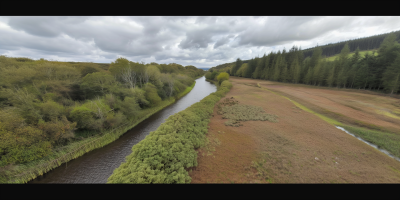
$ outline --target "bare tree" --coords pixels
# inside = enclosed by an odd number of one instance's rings
[[[148,72],[148,68],[146,68],[144,75],[144,82],[147,83],[149,82],[150,74]]]
[[[133,69],[129,67],[122,70],[122,72],[121,77],[124,82],[132,89],[135,88],[136,84],[137,75],[135,71],[133,70],[131,70]]]

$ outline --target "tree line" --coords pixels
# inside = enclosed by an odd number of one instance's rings
[[[360,48],[356,49],[354,55],[349,58],[350,49],[349,44],[345,43],[338,56],[335,61],[327,61],[322,54],[322,47],[315,47],[311,57],[305,57],[303,52],[295,46],[291,48],[288,52],[285,50],[276,52],[272,52],[262,57],[256,57],[245,63],[238,58],[235,63],[227,63],[210,69],[209,71],[223,71],[228,73],[232,76],[260,79],[283,82],[309,84],[311,85],[344,88],[365,89],[377,91],[381,91],[392,94],[399,92],[400,80],[400,47],[395,33],[391,33],[385,37],[380,45],[376,56],[375,52],[364,56],[359,55]]]
[[[130,61],[124,58],[119,58],[110,64],[84,63],[49,61],[43,59],[37,60],[26,58],[12,58],[0,55],[0,167],[10,164],[22,163],[32,161],[47,155],[54,149],[65,145],[93,134],[100,134],[126,122],[136,120],[141,110],[156,106],[162,101],[176,96],[194,83],[194,79],[203,75],[204,71],[193,66],[184,66],[177,64],[139,63]]]
[[[390,34],[392,34],[396,35],[396,40],[397,42],[400,38],[400,31],[396,31],[394,32],[376,35],[368,37],[345,41],[339,42],[333,44],[329,44],[315,47],[302,50],[301,49],[299,50],[303,52],[303,56],[304,58],[309,57],[311,57],[315,49],[316,48],[321,47],[322,51],[322,56],[329,57],[340,53],[346,43],[348,44],[350,51],[350,52],[354,52],[357,48],[361,51],[371,50],[378,49],[385,38],[386,37]],[[227,66],[231,65],[233,63],[227,63],[216,66],[215,69],[219,69],[224,68]],[[251,60],[242,60],[243,63],[247,63]]]

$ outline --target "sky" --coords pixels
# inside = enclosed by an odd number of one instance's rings
[[[201,68],[208,68],[226,63],[233,62],[238,58],[246,60],[283,49],[289,50],[295,45],[304,49],[316,46],[380,34],[400,30],[400,16],[253,16],[165,16],[71,16],[0,16],[0,55],[5,55],[11,57],[28,57],[36,60],[42,58],[48,60],[105,63],[111,63],[121,56],[135,62],[155,62],[160,64],[177,63],[184,66],[191,65]]]

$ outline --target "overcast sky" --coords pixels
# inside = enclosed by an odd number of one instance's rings
[[[271,52],[281,50],[285,47],[287,51],[294,45],[306,49],[317,45],[321,45],[400,30],[400,16],[351,16],[347,17],[335,16],[331,17],[327,16],[285,16],[259,17],[241,16],[207,17],[161,16],[109,17],[95,16],[97,17],[36,16],[10,17],[0,16],[0,55],[6,55],[10,57],[28,57],[34,59],[44,58],[49,60],[68,61],[85,61],[101,63],[109,63],[121,56],[135,62],[177,63],[184,66],[191,65],[208,68],[221,64],[235,61],[237,57],[245,60]]]

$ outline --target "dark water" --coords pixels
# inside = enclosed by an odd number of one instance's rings
[[[158,112],[142,122],[115,141],[103,147],[87,153],[82,156],[61,165],[61,166],[27,183],[106,183],[108,178],[121,163],[125,161],[125,157],[132,153],[132,146],[144,139],[151,131],[155,131],[169,116],[183,110],[207,96],[211,93],[216,91],[216,86],[206,81],[204,76],[196,80],[195,88],[185,96],[178,100],[173,104]]]

